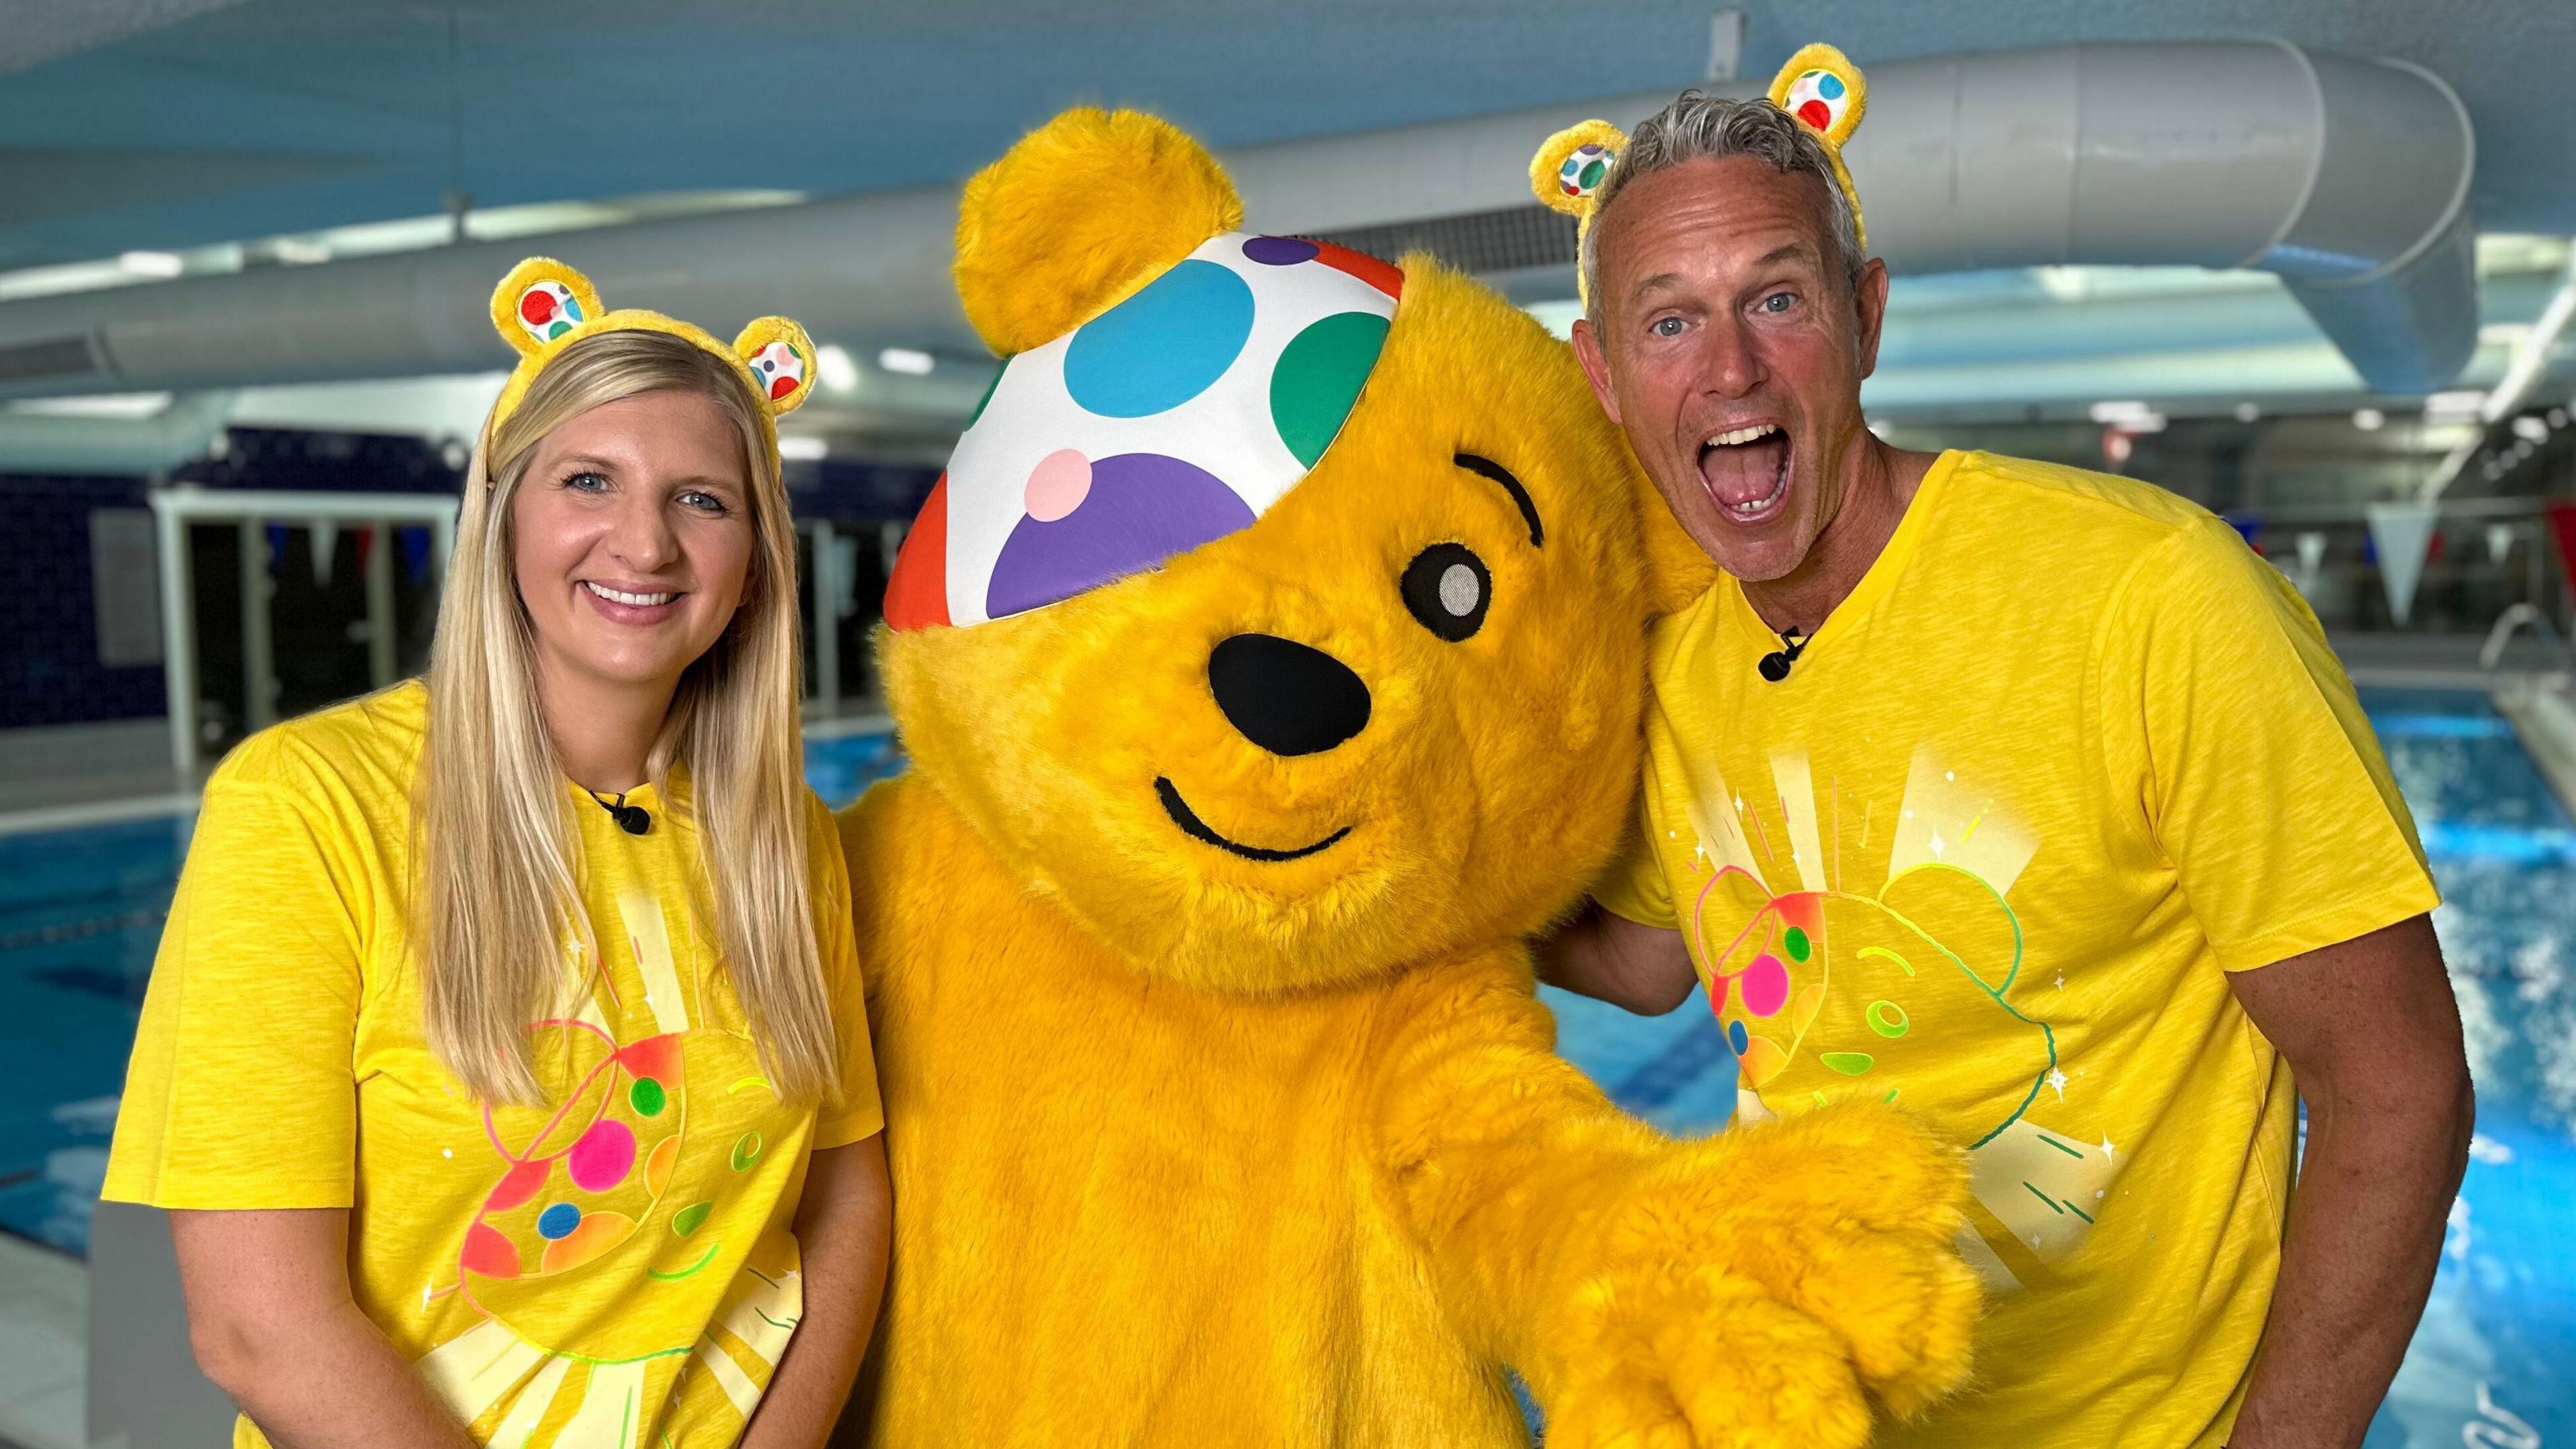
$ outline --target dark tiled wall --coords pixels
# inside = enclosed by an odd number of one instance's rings
[[[145,491],[142,479],[0,476],[0,728],[160,716],[164,708],[162,670],[157,666],[107,668],[100,663],[91,572],[90,512],[97,508],[143,508]]]
[[[160,666],[109,668],[100,664],[94,608],[89,517],[93,508],[145,508],[146,484],[137,478],[63,478],[0,474],[0,729],[160,716],[166,707]],[[372,492],[457,492],[462,475],[421,439],[391,436],[236,429],[227,434],[225,456],[176,469],[175,480],[212,488]]]
[[[160,667],[107,668],[98,659],[88,513],[103,507],[145,507],[143,479],[0,476],[0,679],[0,728],[160,716],[165,707]],[[434,447],[407,437],[236,428],[228,433],[223,458],[201,460],[174,471],[174,481],[210,488],[366,492],[457,492],[463,480]],[[789,467],[790,494],[798,513],[850,520],[910,520],[937,475],[932,469],[830,460]],[[860,584],[870,606],[883,583],[871,573]],[[860,611],[858,656],[865,655],[863,627],[873,619],[873,607]],[[288,647],[292,621],[280,619],[280,648]],[[288,589],[279,602],[293,608],[298,590]]]

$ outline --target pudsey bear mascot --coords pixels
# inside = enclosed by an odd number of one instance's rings
[[[1907,1414],[1962,1381],[1978,1288],[1948,1244],[1962,1226],[1963,1162],[1891,1107],[1851,1102],[1690,1142],[1660,1136],[1557,1056],[1523,939],[1569,907],[1615,848],[1635,777],[1647,600],[1640,501],[1653,497],[1564,345],[1490,291],[1420,255],[1390,264],[1315,241],[1244,233],[1233,187],[1201,145],[1150,115],[1077,109],[1030,135],[965,189],[955,270],[967,316],[1006,363],[907,538],[890,586],[881,668],[912,766],[842,816],[882,1078],[897,1209],[888,1304],[851,1418],[879,1446],[1525,1445],[1506,1369],[1527,1383],[1556,1445],[1860,1446],[1877,1410]]]

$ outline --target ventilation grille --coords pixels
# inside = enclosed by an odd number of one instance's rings
[[[105,371],[100,365],[86,336],[74,336],[0,346],[0,383],[42,380],[78,376],[103,376]]]
[[[1409,251],[1426,251],[1453,268],[1473,274],[1570,265],[1576,260],[1577,226],[1573,218],[1536,204],[1498,210],[1357,228],[1317,235],[1313,238],[1393,262]]]

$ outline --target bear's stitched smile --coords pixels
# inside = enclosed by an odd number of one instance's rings
[[[1285,850],[1270,849],[1240,844],[1214,831],[1197,816],[1167,777],[1158,777],[1155,783],[1156,792],[1167,813],[1186,834],[1244,858],[1267,862],[1280,862],[1298,859],[1315,854],[1331,846],[1349,833],[1350,827],[1346,826],[1309,845]]]

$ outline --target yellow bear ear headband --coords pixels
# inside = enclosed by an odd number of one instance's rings
[[[1793,55],[1768,87],[1767,100],[1814,133],[1852,210],[1857,241],[1868,245],[1857,194],[1842,157],[1842,148],[1863,118],[1867,83],[1857,67],[1833,45],[1811,43]],[[1579,238],[1588,233],[1597,209],[1597,198],[1628,145],[1627,135],[1606,120],[1588,120],[1554,134],[1534,154],[1529,174],[1533,191],[1544,205],[1577,219]],[[1593,304],[1587,290],[1582,300],[1587,309]]]
[[[814,372],[815,347],[803,327],[788,318],[771,316],[753,320],[728,347],[700,328],[659,313],[638,309],[605,310],[592,283],[578,271],[552,258],[532,257],[515,266],[494,289],[490,310],[495,328],[521,357],[493,408],[486,432],[486,442],[521,403],[536,376],[565,349],[587,337],[615,330],[650,330],[680,338],[735,366],[758,402],[766,446],[775,453],[775,422],[805,402]]]

